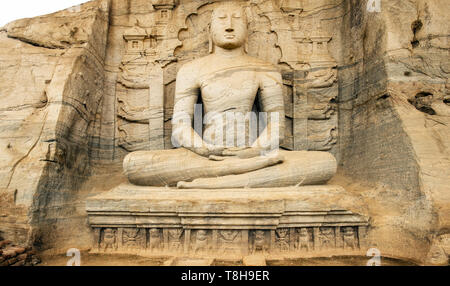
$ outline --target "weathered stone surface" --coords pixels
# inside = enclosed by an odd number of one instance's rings
[[[172,262],[168,265],[166,266],[187,266],[191,267],[202,266],[211,266],[213,262],[213,259],[204,259],[180,258],[176,258],[175,260],[171,261]]]
[[[246,266],[259,266],[259,267],[263,266],[267,266],[265,257],[262,255],[251,255],[243,258],[243,264]]]
[[[77,44],[85,44],[89,42],[98,42],[93,48],[100,48],[99,53],[105,45],[106,38],[98,37],[98,34],[94,33],[91,28],[100,22],[105,20],[99,11],[100,10],[106,11],[108,9],[107,4],[108,1],[92,1],[80,7],[80,12],[75,9],[69,9],[43,16],[18,20],[8,24],[4,28],[7,32],[8,37],[15,38],[33,45],[54,49],[65,49]]]
[[[0,33],[0,60],[2,64],[0,70],[0,87],[2,99],[1,116],[2,120],[0,145],[1,149],[0,182],[3,193],[10,194],[2,197],[2,212],[6,211],[7,216],[0,217],[0,228],[6,237],[20,243],[31,243],[40,236],[38,227],[33,230],[33,226],[49,224],[48,219],[56,219],[59,215],[68,218],[67,211],[54,211],[62,206],[72,202],[69,190],[74,190],[86,179],[90,169],[90,154],[96,142],[94,131],[96,119],[102,97],[105,49],[108,15],[107,1],[95,1],[82,6],[79,12],[68,10],[42,17],[14,22],[8,25]],[[67,26],[79,31],[80,38],[66,41],[66,37],[73,37],[64,33]],[[47,213],[48,207],[52,208],[53,214]]]
[[[346,208],[371,217],[366,243],[379,249],[383,255],[410,259],[431,264],[442,264],[449,252],[444,238],[448,235],[450,215],[448,184],[450,180],[449,79],[449,6],[446,0],[381,0],[380,12],[367,10],[367,1],[337,0],[304,1],[246,0],[250,17],[248,54],[281,69],[286,120],[284,149],[326,151],[333,154],[338,162],[338,176],[330,183],[343,185],[350,195],[345,196]],[[172,149],[171,134],[177,72],[183,64],[208,54],[208,23],[215,1],[203,0],[158,1],[138,0],[97,0],[81,5],[79,10],[67,10],[44,16],[16,21],[0,29],[0,119],[0,232],[0,236],[15,242],[38,245],[43,248],[63,252],[72,247],[87,249],[92,245],[85,206],[88,197],[106,192],[125,182],[121,169],[122,160],[130,151]],[[345,200],[337,195],[336,201]]]
[[[372,216],[374,226],[373,235],[379,237],[379,246],[382,253],[404,252],[404,255],[423,261],[430,246],[429,242],[437,233],[448,232],[448,226],[450,199],[448,191],[449,174],[448,123],[448,105],[445,100],[448,95],[448,72],[445,68],[449,58],[448,26],[442,23],[448,20],[448,6],[442,1],[397,1],[382,1],[380,13],[369,13],[364,2],[347,1],[345,9],[350,12],[343,18],[342,34],[345,39],[342,46],[342,63],[338,76],[341,88],[340,101],[340,169],[349,179],[373,186],[388,196],[367,197],[369,206],[377,215]],[[391,209],[391,215],[381,215],[381,209]],[[410,245],[414,251],[405,250],[405,245]],[[409,234],[401,235],[396,232]]]

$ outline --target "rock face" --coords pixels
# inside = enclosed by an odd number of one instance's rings
[[[448,99],[449,93],[448,66],[449,62],[448,25],[443,23],[448,20],[449,7],[442,1],[382,1],[380,13],[369,13],[364,4],[349,0],[346,8],[349,12],[344,19],[342,29],[347,38],[342,49],[343,61],[340,76],[341,93],[340,98],[340,160],[343,172],[353,180],[370,182],[379,185],[385,195],[368,204],[369,209],[380,212],[375,206],[396,211],[374,218],[373,239],[384,245],[385,252],[394,253],[401,247],[404,256],[420,259],[427,253],[430,240],[449,231],[449,201],[448,183],[450,178],[449,167],[449,108]]]
[[[378,248],[383,255],[420,261],[443,261],[448,252],[446,241],[450,227],[450,199],[448,189],[450,178],[450,117],[449,6],[445,0],[317,1],[247,0],[250,19],[247,53],[275,65],[282,71],[286,109],[286,140],[283,148],[290,150],[330,151],[338,160],[338,176],[333,183],[342,183],[358,203],[353,210],[371,216],[367,237],[368,246]],[[40,17],[15,21],[0,29],[0,118],[0,232],[0,236],[22,244],[34,245],[47,249],[89,248],[92,244],[85,208],[87,197],[110,190],[126,181],[120,171],[123,158],[131,151],[171,149],[171,123],[177,71],[184,63],[208,54],[208,24],[211,11],[217,1],[171,0],[95,0],[71,9]]]
[[[0,70],[0,85],[2,104],[0,113],[2,118],[1,139],[1,159],[0,176],[1,192],[7,194],[2,201],[2,211],[6,213],[0,220],[5,237],[20,243],[31,243],[30,238],[35,236],[32,227],[50,218],[56,220],[72,212],[71,208],[60,207],[70,201],[90,172],[90,155],[96,143],[95,130],[103,96],[104,64],[108,26],[108,2],[91,2],[84,5],[78,14],[69,10],[31,19],[18,20],[4,27],[0,34],[0,56],[2,64]],[[46,227],[57,227],[53,222],[45,221]]]

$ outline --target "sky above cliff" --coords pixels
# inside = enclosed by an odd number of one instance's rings
[[[34,17],[37,16],[52,13],[61,10],[83,3],[88,2],[87,0],[12,0],[10,1],[2,1],[2,6],[0,10],[0,27],[1,27],[10,22],[17,19]]]

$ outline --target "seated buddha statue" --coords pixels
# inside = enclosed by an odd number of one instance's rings
[[[246,52],[248,25],[245,9],[238,4],[226,2],[213,9],[210,27],[210,54],[183,65],[177,75],[174,109],[172,142],[179,148],[169,150],[131,152],[124,160],[124,172],[132,184],[143,186],[167,187],[176,187],[180,189],[207,189],[266,188],[324,184],[334,176],[337,166],[335,158],[328,152],[279,150],[278,146],[283,142],[285,123],[285,108],[281,73],[271,64],[250,56]],[[193,127],[194,110],[200,98],[206,115],[202,132],[196,132]],[[259,134],[254,132],[251,114],[257,104],[261,113],[267,114],[264,127],[259,129]],[[240,122],[231,119],[244,118]]]

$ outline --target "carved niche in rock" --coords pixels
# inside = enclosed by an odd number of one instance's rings
[[[117,87],[119,145],[130,152],[139,150],[168,149],[172,148],[170,140],[175,78],[177,71],[184,63],[208,54],[208,24],[211,11],[218,1],[156,1],[152,1],[154,11],[148,15],[154,25],[147,27],[145,33],[136,27],[127,31],[125,40],[129,49],[140,50],[126,50]],[[283,76],[286,116],[286,140],[282,147],[291,150],[335,151],[338,133],[336,104],[335,99],[338,93],[336,63],[330,55],[327,45],[332,39],[322,27],[320,14],[303,17],[303,1],[270,0],[272,1],[249,1],[246,9],[249,20],[248,54],[279,66]],[[156,74],[154,83],[149,83],[151,73]],[[152,108],[149,101],[154,101]]]
[[[116,94],[118,104],[117,113],[118,119],[119,145],[128,151],[146,150],[153,149],[164,149],[163,136],[164,120],[163,115],[164,103],[163,72],[160,66],[156,61],[158,56],[156,35],[148,34],[146,30],[139,27],[137,22],[135,26],[124,33],[124,39],[126,43],[126,47],[117,81]]]

